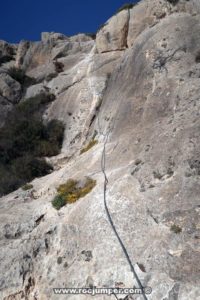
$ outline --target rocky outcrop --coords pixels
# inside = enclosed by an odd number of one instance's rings
[[[64,40],[68,38],[64,35],[64,34],[52,32],[43,32],[41,35],[41,39],[43,43],[54,42],[55,42],[59,40]]]
[[[145,0],[147,1],[142,1],[137,4],[134,8],[130,10],[130,19],[128,37],[127,43],[129,48],[133,45],[135,40],[139,34],[147,28],[154,26],[160,22],[164,18],[172,14],[179,13],[183,13],[198,14],[200,11],[200,6],[198,1],[190,1],[182,0],[176,1],[175,6],[172,2],[165,0],[158,1],[156,0]]]
[[[133,8],[128,8],[121,11],[111,18],[101,27],[97,33],[97,37],[96,41],[97,49],[100,53],[110,51],[122,50],[126,48],[131,47],[134,43],[137,36],[146,29],[154,26],[160,22],[164,18],[172,14],[179,13],[188,13],[192,15],[199,14],[200,10],[200,3],[196,0],[190,1],[182,0],[176,1],[176,3],[171,2],[167,0],[163,0],[159,1],[155,0],[144,0],[146,1],[141,1],[134,5]]]
[[[127,39],[130,14],[129,10],[123,10],[114,16],[105,24],[102,27],[98,32],[97,34],[96,41],[97,49],[99,53],[111,51],[122,50],[126,49],[127,45]]]
[[[20,100],[21,92],[21,87],[20,83],[13,79],[12,77],[5,73],[1,73],[0,76],[0,95],[5,98],[10,102],[14,104],[15,103],[16,103]]]
[[[33,43],[26,53],[23,65],[27,67],[27,74],[40,79],[40,83],[29,88],[26,92],[30,95],[38,93],[44,86],[57,97],[49,104],[44,114],[44,119],[49,120],[55,118],[62,120],[65,124],[65,136],[61,155],[49,159],[54,165],[54,172],[44,177],[35,179],[30,190],[24,191],[20,189],[0,199],[0,259],[1,263],[0,294],[2,299],[54,300],[59,297],[53,293],[53,288],[76,287],[112,287],[119,286],[128,287],[139,286],[134,276],[108,220],[104,204],[104,176],[102,172],[102,152],[105,146],[107,186],[106,197],[109,210],[115,226],[127,250],[136,272],[143,285],[153,288],[151,294],[147,295],[147,300],[186,299],[197,300],[200,296],[199,284],[200,268],[199,242],[200,236],[199,199],[200,187],[199,183],[200,169],[199,149],[200,145],[199,123],[200,65],[200,35],[199,2],[195,0],[179,0],[175,6],[164,0],[142,1],[131,9],[123,11],[109,20],[104,28],[99,31],[96,41],[83,35],[56,41],[53,49],[48,41]],[[66,205],[59,212],[53,208],[51,202],[56,194],[56,188],[71,178],[81,180],[88,176],[97,181],[93,191],[75,203]],[[47,79],[49,69],[52,73],[55,62],[62,63],[62,68]],[[80,155],[81,150],[95,139],[94,146]],[[63,299],[72,300],[77,299],[77,295],[62,295]],[[113,296],[96,295],[94,299],[107,300]],[[78,295],[79,300],[89,300],[93,296],[85,295]],[[134,295],[134,299],[142,299],[142,295]],[[106,40],[106,32],[110,33],[110,39]],[[120,29],[126,27],[125,36]],[[126,26],[129,12],[130,18]],[[124,294],[119,297],[126,299]]]
[[[23,65],[24,58],[28,49],[30,46],[30,42],[28,41],[21,41],[18,46],[17,51],[15,65],[17,68],[21,68]]]
[[[35,98],[43,96],[45,97],[46,96],[49,94],[49,90],[45,85],[41,83],[42,84],[39,84],[33,85],[28,88],[27,89],[25,94],[24,97],[25,100],[31,98]]]
[[[14,45],[12,45],[4,41],[0,40],[0,66],[14,59],[15,54],[16,52],[16,48],[18,48]]]

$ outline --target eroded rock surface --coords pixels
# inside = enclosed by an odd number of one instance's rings
[[[33,188],[27,191],[20,189],[0,199],[0,260],[1,264],[0,287],[1,299],[55,300],[59,297],[53,293],[53,288],[72,287],[113,287],[117,286],[132,287],[137,284],[124,255],[108,221],[103,201],[103,189],[104,179],[101,169],[102,152],[106,136],[109,132],[106,148],[107,198],[108,206],[117,230],[125,245],[142,284],[152,288],[152,293],[146,297],[150,300],[200,299],[199,279],[200,275],[200,208],[199,204],[200,148],[199,120],[200,92],[200,11],[199,2],[195,0],[180,0],[175,6],[164,0],[144,0],[131,9],[123,11],[109,20],[106,26],[100,30],[95,40],[83,34],[73,37],[54,36],[52,46],[52,34],[43,34],[42,42],[31,44],[26,52],[22,65],[27,73],[38,80],[37,84],[26,90],[29,95],[40,92],[42,87],[57,96],[44,113],[44,119],[58,118],[65,123],[65,136],[61,154],[48,160],[54,164],[54,171],[45,177],[36,179],[32,182]],[[51,202],[56,193],[56,188],[71,178],[81,180],[89,176],[97,181],[95,188],[82,199],[57,211],[53,208]],[[107,300],[115,297],[104,295],[62,295],[62,299],[79,300],[93,299]],[[98,142],[88,151],[80,155],[81,149],[95,137]],[[62,62],[62,68],[55,69],[56,62]],[[143,299],[141,295],[134,295],[134,299]],[[1,97],[0,104],[6,101]],[[111,38],[106,40],[107,32]]]

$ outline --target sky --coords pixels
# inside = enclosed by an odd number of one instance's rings
[[[82,32],[85,33],[91,33],[96,32],[99,27],[108,20],[111,16],[115,14],[116,10],[125,3],[136,2],[139,1],[113,0],[8,0],[1,0],[0,36],[0,40],[5,40],[11,43],[16,43],[22,40],[39,41],[41,32],[49,32],[53,31],[62,33],[69,36]]]

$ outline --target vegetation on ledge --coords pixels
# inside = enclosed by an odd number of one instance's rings
[[[92,139],[88,144],[87,146],[83,148],[80,152],[80,154],[82,154],[86,152],[92,148],[92,147],[98,143],[98,141],[94,139]]]
[[[92,191],[92,190],[96,184],[96,181],[88,177],[87,177],[85,182],[83,186],[80,185],[78,180],[70,179],[64,184],[60,185],[57,189],[58,194],[55,197],[52,202],[53,207],[58,210],[67,204],[70,204],[75,202],[79,199],[85,197],[88,193]]]
[[[25,191],[29,190],[33,188],[33,185],[28,183],[26,184],[23,186],[22,185],[22,190]]]
[[[54,156],[59,154],[62,145],[64,129],[63,124],[57,120],[52,120],[46,124],[43,123],[42,116],[45,106],[45,104],[53,100],[55,96],[51,95],[44,95],[21,102],[11,111],[4,125],[0,130],[0,196],[13,191],[29,182],[37,177],[43,176],[52,171],[52,166],[45,161],[44,157],[49,156]]]
[[[177,234],[182,232],[182,228],[175,224],[173,224],[170,228],[171,231]]]
[[[180,0],[166,0],[173,5],[176,5],[179,1]],[[188,1],[190,0],[185,0]]]
[[[9,75],[15,80],[20,83],[23,87],[24,88],[26,88],[30,86],[31,85],[36,84],[36,79],[28,76],[26,75],[24,70],[20,68],[14,67],[12,67],[7,71],[8,75]]]

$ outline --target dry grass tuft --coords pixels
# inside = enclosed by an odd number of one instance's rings
[[[80,152],[80,154],[82,154],[86,152],[92,148],[92,147],[98,143],[98,141],[94,139],[92,139],[88,144],[87,146],[83,148]]]
[[[65,184],[60,185],[57,189],[58,193],[52,202],[52,204],[55,208],[59,210],[62,206],[76,202],[79,199],[84,197],[94,188],[96,184],[96,180],[90,179],[92,178],[87,177],[85,184],[82,186],[79,185],[79,181],[73,179],[69,179]]]

